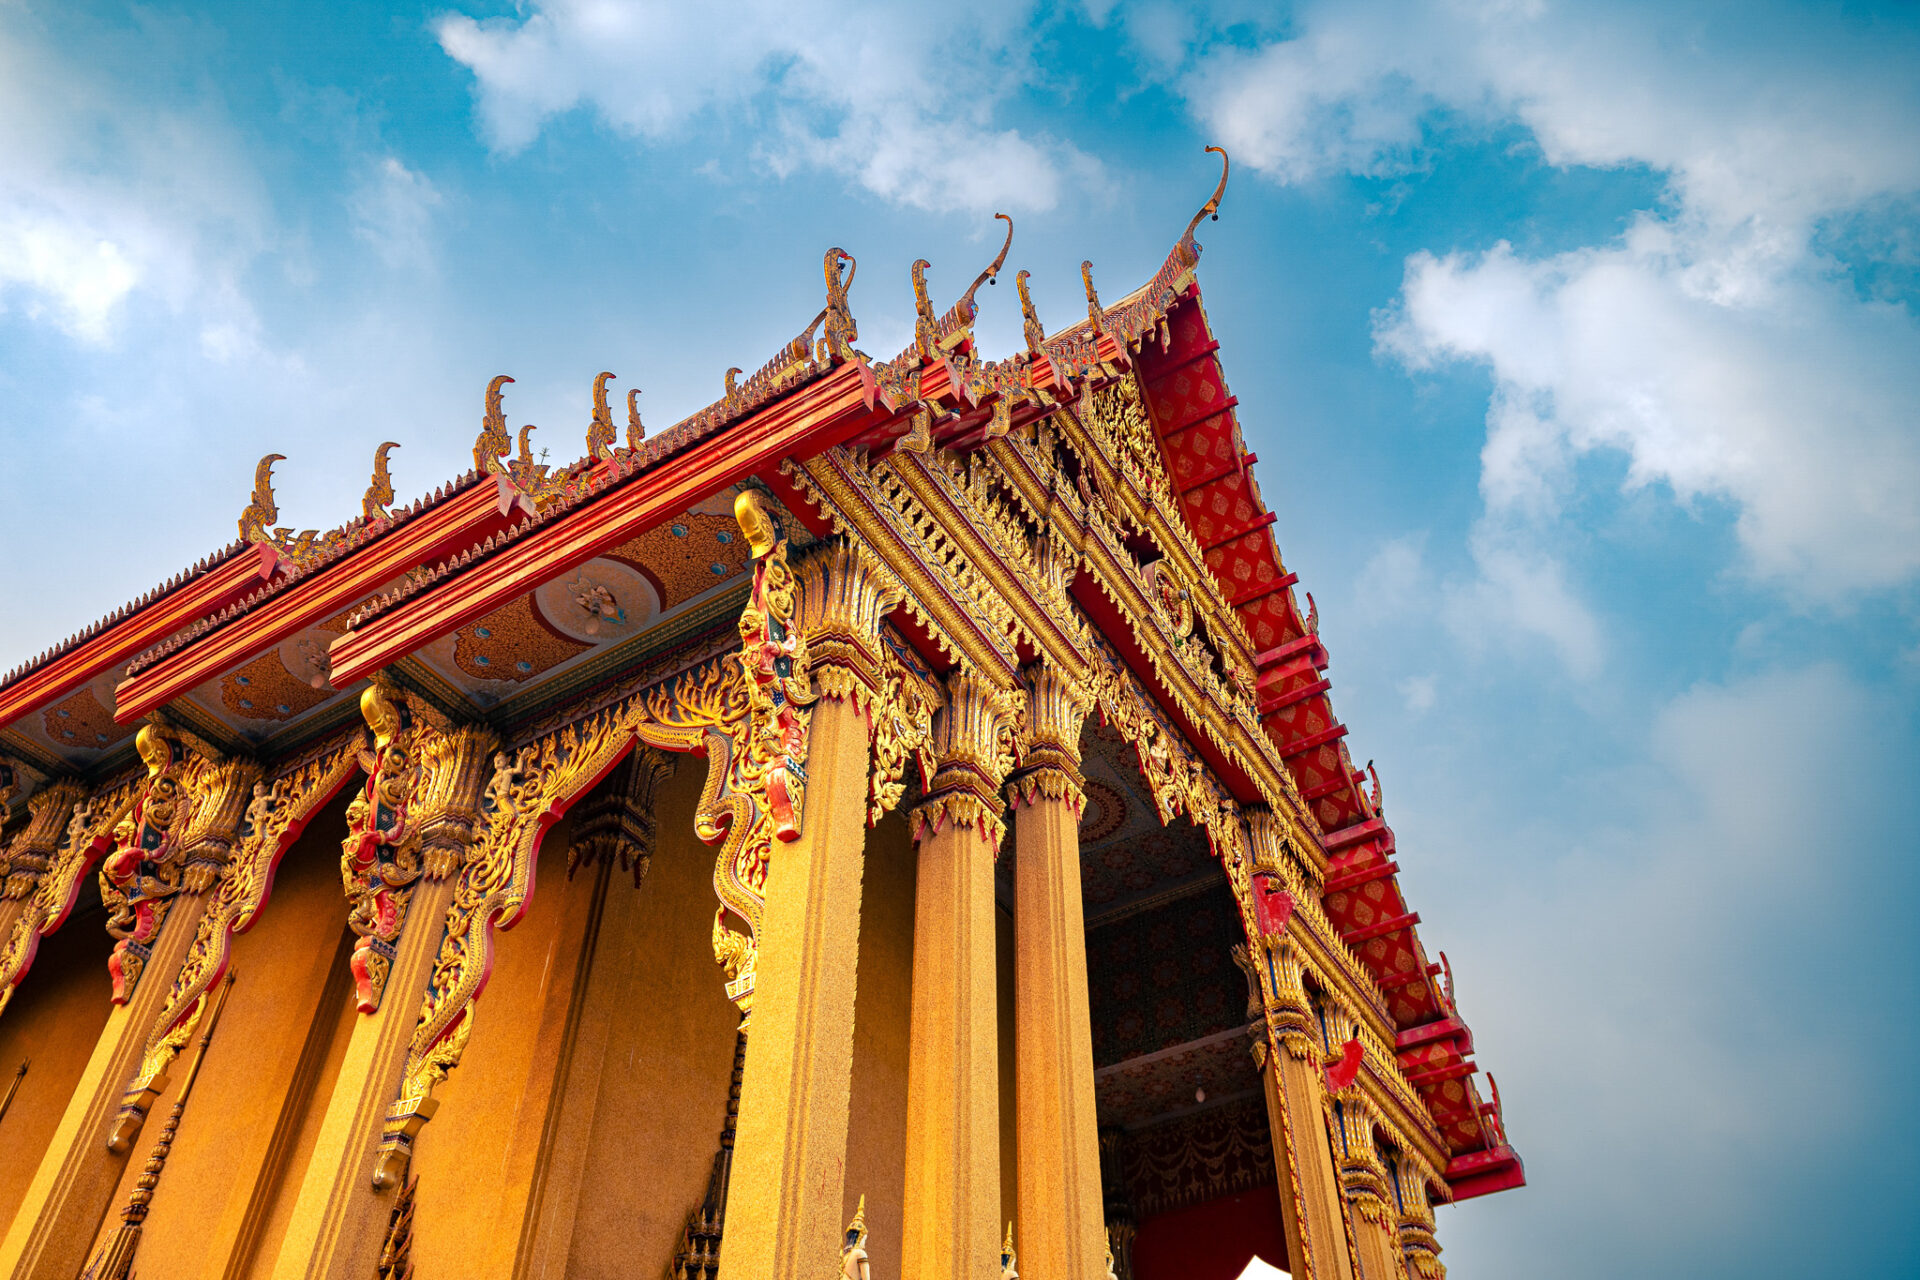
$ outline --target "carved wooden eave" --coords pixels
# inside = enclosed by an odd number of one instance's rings
[[[1398,885],[1394,838],[1348,755],[1325,675],[1328,656],[1281,560],[1237,424],[1194,273],[1201,250],[1188,228],[1148,285],[1001,362],[975,357],[970,291],[895,360],[876,365],[852,348],[843,290],[829,296],[829,311],[743,384],[666,432],[559,467],[473,471],[414,507],[346,524],[297,559],[273,541],[245,544],[0,687],[0,731],[133,659],[109,709],[122,725],[156,711],[326,620],[346,628],[327,648],[327,677],[335,693],[413,656],[529,592],[744,481],[766,486],[813,535],[841,534],[866,546],[903,584],[906,600],[889,621],[933,674],[963,662],[1005,689],[1036,659],[1080,675],[1111,651],[1241,814],[1270,813],[1302,876],[1294,940],[1361,1022],[1369,1048],[1361,1086],[1446,1176],[1455,1199],[1520,1183],[1525,1175],[1472,1078],[1472,1036],[1437,981]],[[663,650],[560,683],[512,712],[526,731],[577,718],[640,676],[708,654]],[[1151,439],[1121,447],[1101,417],[1118,397],[1135,396]],[[847,322],[838,339],[812,341],[830,314]],[[1169,616],[1167,583],[1177,584],[1190,618]]]

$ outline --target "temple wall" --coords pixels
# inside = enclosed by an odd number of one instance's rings
[[[32,1060],[0,1126],[0,1231],[10,1223],[35,1173],[38,1159],[53,1135],[108,1016],[111,985],[106,964],[113,945],[91,876],[75,909],[63,927],[41,941],[37,957],[0,1018],[0,1095],[4,1095],[23,1058]]]
[[[566,877],[569,824],[563,821],[547,834],[537,858],[533,895],[521,920],[510,930],[496,934],[493,970],[473,1013],[474,1027],[459,1064],[434,1093],[442,1105],[417,1142],[410,1173],[418,1179],[412,1258],[417,1272],[424,1275],[471,1276],[491,1273],[497,1246],[516,1241],[539,1156],[581,950],[580,945],[597,878],[590,874]]]
[[[895,811],[868,833],[861,911],[860,952],[856,982],[854,1052],[843,1221],[850,1220],[862,1193],[866,1198],[866,1219],[870,1234],[867,1249],[875,1276],[899,1276],[905,1191],[905,1147],[917,851],[903,816]]]
[[[536,1280],[662,1275],[680,1246],[687,1215],[703,1198],[724,1122],[738,1017],[723,991],[724,975],[712,956],[711,936],[717,900],[711,887],[716,850],[693,835],[693,815],[707,767],[703,759],[681,758],[677,772],[660,786],[658,844],[648,876],[639,890],[616,868],[612,874],[586,991],[582,1018],[543,1208],[559,1247],[545,1248],[526,1274]]]
[[[346,969],[345,914],[339,872],[339,842],[345,832],[344,794],[320,812],[280,862],[271,897],[249,932],[234,938],[232,966],[237,978],[199,1072],[142,1236],[136,1269],[146,1275],[210,1276],[241,1273],[270,1218],[277,1186],[288,1174],[291,1153],[350,984]],[[170,1071],[176,1083],[158,1098],[126,1164],[95,1247],[115,1233],[125,1204],[175,1102],[189,1049]],[[173,975],[151,972],[142,981],[170,982]]]

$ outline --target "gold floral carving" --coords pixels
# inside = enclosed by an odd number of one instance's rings
[[[1255,1098],[1128,1134],[1120,1155],[1125,1185],[1138,1215],[1148,1217],[1266,1184],[1275,1178],[1274,1160],[1264,1102]]]
[[[757,491],[745,492],[735,511],[754,554],[756,585],[740,623],[741,648],[546,733],[513,751],[496,751],[477,815],[478,839],[460,872],[403,1074],[399,1098],[389,1107],[373,1177],[376,1187],[398,1186],[405,1173],[414,1140],[437,1106],[430,1091],[458,1064],[470,1035],[475,1005],[490,972],[494,932],[512,926],[525,910],[540,842],[546,830],[637,743],[667,751],[705,750],[710,767],[694,822],[701,839],[722,842],[713,879],[722,905],[714,924],[715,954],[728,973],[728,994],[742,1010],[744,1027],[751,1012],[755,950],[764,913],[766,880],[775,842],[799,835],[807,708],[814,700],[808,650],[825,649],[847,680],[855,680],[883,611],[857,558],[833,556],[798,585],[786,561],[786,542]],[[813,628],[808,632],[795,608],[811,591]],[[745,935],[724,927],[729,910],[749,925]]]
[[[411,799],[421,777],[417,740],[425,730],[416,727],[407,697],[384,678],[378,678],[361,694],[360,707],[369,737],[357,760],[367,779],[347,811],[348,835],[343,839],[341,873],[349,908],[348,925],[358,938],[350,962],[356,987],[356,1005],[363,1014],[378,1009],[414,885],[423,872],[420,829],[410,818]]]
[[[1004,840],[1002,786],[1016,763],[1016,729],[1026,701],[1022,691],[1003,689],[975,673],[961,667],[948,675],[945,705],[931,718],[930,755],[933,763],[924,799],[911,813],[912,838],[918,840],[941,831],[948,823],[976,830],[996,851]]]
[[[201,917],[196,936],[150,1033],[139,1069],[126,1090],[108,1145],[113,1151],[128,1150],[154,1100],[167,1085],[167,1069],[197,1027],[209,995],[229,966],[233,936],[249,929],[269,894],[277,862],[303,831],[311,816],[346,784],[359,765],[353,743],[343,743],[307,759],[271,781],[255,781],[240,827],[237,846],[220,880],[218,892]]]
[[[114,781],[74,807],[68,819],[65,837],[15,920],[11,933],[0,945],[0,1012],[4,1012],[12,993],[34,958],[40,939],[64,923],[78,896],[81,880],[111,845],[113,832],[130,811],[146,779],[144,772]]]
[[[1042,661],[1025,671],[1025,711],[1019,734],[1021,767],[1009,786],[1014,804],[1031,804],[1039,797],[1066,801],[1078,815],[1084,808],[1084,781],[1080,773],[1080,738],[1085,720],[1096,700],[1093,686]]]
[[[101,863],[100,884],[108,914],[107,929],[118,940],[109,959],[113,1004],[124,1004],[134,991],[175,896],[183,890],[197,893],[209,887],[223,865],[258,766],[245,760],[220,760],[190,749],[180,732],[167,725],[148,723],[136,737],[136,748],[148,772],[130,809],[113,830],[113,844]]]
[[[86,793],[83,785],[70,779],[55,782],[32,795],[27,801],[29,816],[26,826],[13,837],[0,857],[0,899],[21,900],[31,896],[53,863],[70,817]]]
[[[870,711],[873,733],[872,759],[868,822],[872,826],[899,804],[905,790],[904,770],[909,759],[918,760],[923,785],[934,777],[934,757],[930,748],[935,732],[936,709],[940,704],[938,695],[912,676],[890,646],[883,645],[880,652],[881,666],[880,680]]]

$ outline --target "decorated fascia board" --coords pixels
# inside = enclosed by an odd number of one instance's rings
[[[350,552],[202,620],[205,625],[179,644],[148,656],[116,690],[115,719],[123,724],[150,713],[258,653],[342,612],[395,578],[465,546],[505,525],[516,516],[518,491],[503,477],[475,477],[447,498],[412,519],[376,534]]]
[[[1261,498],[1252,469],[1257,457],[1244,449],[1236,413],[1196,282],[1167,317],[1171,340],[1138,348],[1138,368],[1179,509],[1217,585],[1254,647],[1262,718],[1324,836],[1327,914],[1372,974],[1399,1033],[1396,1057],[1414,1082],[1452,1153],[1447,1175],[1456,1200],[1524,1184],[1524,1171],[1504,1136],[1496,1104],[1485,1103],[1474,1084],[1471,1034],[1435,981],[1441,966],[1428,964],[1415,929],[1420,917],[1408,908],[1398,886],[1392,830],[1378,814],[1378,781],[1371,797],[1347,755],[1344,727],[1333,714],[1325,672],[1329,657],[1318,636],[1314,610],[1302,612],[1272,534],[1276,518]]]
[[[282,567],[282,558],[270,543],[232,545],[13,672],[0,687],[0,727],[8,726],[57,702],[205,617],[232,604],[270,582]]]

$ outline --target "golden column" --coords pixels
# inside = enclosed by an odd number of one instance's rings
[[[1334,1131],[1341,1148],[1338,1153],[1340,1177],[1349,1210],[1349,1225],[1362,1280],[1402,1280],[1405,1274],[1401,1261],[1395,1223],[1388,1204],[1391,1197],[1386,1167],[1380,1157],[1375,1136],[1376,1122],[1373,1106],[1356,1083],[1340,1091],[1333,1100]]]
[[[1105,1275],[1106,1248],[1093,1072],[1078,831],[1085,800],[1079,766],[1079,735],[1092,700],[1085,688],[1058,671],[1040,665],[1029,669],[1022,769],[1010,786],[1015,815],[1015,1026],[1018,1201],[1014,1214],[1021,1272],[1029,1280],[1097,1280]]]
[[[399,695],[377,683],[362,696],[362,712],[376,735],[369,805],[355,800],[343,867],[352,862],[362,820],[396,797],[406,806],[401,828],[410,837],[388,867],[417,868],[418,878],[405,888],[396,935],[379,951],[377,1007],[356,1017],[272,1273],[279,1280],[323,1277],[358,1280],[374,1274],[398,1187],[375,1186],[374,1169],[386,1114],[398,1091],[460,872],[480,831],[482,796],[498,741],[491,731],[475,726],[412,729],[395,704]],[[380,791],[391,770],[399,777],[398,790]],[[354,887],[356,921],[367,897]],[[365,967],[356,954],[356,979]],[[418,1119],[432,1115],[430,1102]]]
[[[1440,1248],[1435,1237],[1435,1221],[1429,1194],[1430,1171],[1424,1163],[1409,1153],[1403,1152],[1396,1159],[1394,1171],[1399,1197],[1399,1210],[1396,1219],[1400,1250],[1409,1276],[1421,1280],[1445,1280],[1446,1267],[1439,1259]]]
[[[990,1280],[997,1275],[1000,1216],[1000,1166],[995,941],[994,864],[1004,833],[1000,792],[1012,760],[1012,733],[1021,697],[963,669],[947,678],[947,703],[934,718],[932,746],[938,765],[926,798],[910,816],[919,850],[913,955],[902,1280]]]
[[[109,1137],[122,1093],[139,1067],[150,1030],[168,996],[230,851],[259,767],[248,761],[220,759],[201,743],[193,751],[177,731],[148,724],[135,740],[149,771],[126,820],[116,829],[100,877],[111,908],[109,926],[122,939],[114,955],[117,999],[0,1249],[0,1275],[20,1280],[70,1280],[85,1265],[92,1240],[109,1209],[124,1168],[127,1144],[109,1149]]]
[[[881,673],[879,623],[902,597],[892,577],[863,550],[837,541],[797,565],[797,624],[807,639],[820,698],[811,711],[800,836],[773,849],[756,968],[752,1012],[720,1271],[731,1280],[814,1280],[838,1260],[852,1068],[856,972],[873,725],[870,710]]]
[[[1295,1280],[1354,1280],[1354,1268],[1345,1230],[1342,1190],[1330,1141],[1320,1032],[1303,987],[1301,962],[1291,941],[1283,937],[1260,948],[1264,952],[1267,1026],[1278,1048],[1270,1048],[1262,1075],[1280,1183],[1284,1227]]]

